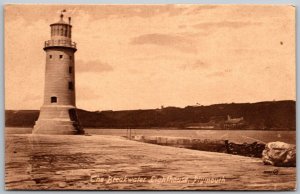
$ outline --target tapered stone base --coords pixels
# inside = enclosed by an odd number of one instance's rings
[[[62,121],[56,120],[58,121],[52,120],[40,120],[38,121],[37,121],[33,129],[33,134],[44,134],[63,135],[68,135],[83,134],[84,132],[76,122],[70,121]]]
[[[75,107],[71,106],[43,106],[41,109],[40,113],[39,118],[36,122],[32,133],[35,134],[42,134],[63,135],[67,135],[84,134],[84,131],[80,125],[77,116]]]

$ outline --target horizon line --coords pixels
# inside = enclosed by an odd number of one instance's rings
[[[273,100],[265,101],[247,102],[238,102],[224,103],[220,103],[205,105],[197,104],[191,105],[187,105],[183,107],[181,107],[173,105],[166,106],[162,106],[158,108],[153,108],[135,109],[123,109],[115,110],[111,109],[97,110],[90,110],[77,107],[75,108],[78,109],[93,112],[97,112],[114,111],[128,111],[145,110],[154,110],[168,108],[179,108],[194,107],[198,107],[209,106],[227,104],[254,104],[266,102],[276,102],[291,101],[296,102],[296,100],[286,99],[288,100]],[[5,111],[38,111],[41,109],[8,109],[4,108]]]

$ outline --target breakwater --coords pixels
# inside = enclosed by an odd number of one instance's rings
[[[265,144],[256,142],[248,143],[238,143],[232,142],[228,140],[217,140],[205,139],[183,138],[172,137],[152,136],[147,136],[137,135],[131,137],[131,140],[147,143],[162,145],[167,146],[177,147],[190,149],[204,151],[217,152],[244,156],[262,158],[262,153],[265,147]]]

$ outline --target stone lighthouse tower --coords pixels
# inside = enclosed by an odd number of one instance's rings
[[[74,55],[77,49],[76,47],[76,43],[72,41],[71,37],[72,31],[71,18],[69,17],[67,22],[65,22],[63,13],[66,10],[62,10],[59,21],[50,25],[51,29],[51,39],[45,42],[44,49],[46,53],[45,85],[44,92],[44,102],[41,108],[39,117],[35,124],[33,131],[34,134],[55,134],[59,135],[78,134],[83,134],[84,132],[80,125],[76,112],[75,85],[75,66]]]

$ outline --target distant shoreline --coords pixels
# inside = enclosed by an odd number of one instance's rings
[[[287,131],[296,131],[296,102],[287,100],[285,101],[275,101],[252,103],[243,103],[217,104],[206,106],[188,106],[184,108],[174,107],[164,107],[156,109],[112,111],[89,111],[81,109],[77,109],[77,113],[80,123],[83,128],[124,129],[130,128],[135,129],[153,129],[162,128],[186,130],[242,130]],[[5,125],[8,127],[33,127],[39,116],[39,110],[5,110]]]
[[[203,130],[203,131],[207,130],[216,131],[220,130],[225,131],[296,131],[296,129],[288,129],[284,128],[272,129],[231,129],[213,128],[169,128],[165,127],[159,128],[110,128],[90,127],[84,127],[84,129],[105,130],[103,129],[108,130],[108,129],[115,130],[146,130],[144,129],[151,130],[188,130],[199,131]],[[20,126],[5,126],[5,128],[18,128],[27,129],[32,128],[34,127]]]

